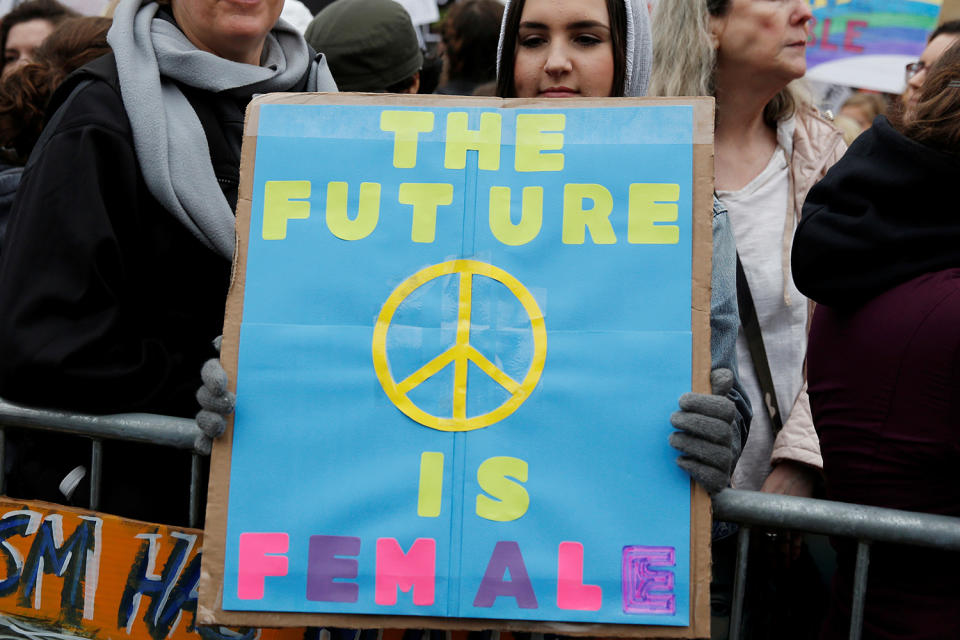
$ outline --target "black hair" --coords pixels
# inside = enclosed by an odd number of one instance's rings
[[[731,0],[707,0],[706,4],[708,13],[714,17],[723,16],[729,9]]]
[[[497,76],[497,95],[501,97],[516,97],[514,82],[514,69],[520,21],[525,2],[524,0],[514,0],[507,9],[500,63]],[[627,21],[625,0],[606,0],[610,28],[614,67],[614,80],[611,92],[612,97],[623,97],[626,85],[626,29]]]

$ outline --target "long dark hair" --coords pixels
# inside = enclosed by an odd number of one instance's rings
[[[501,97],[516,97],[514,82],[514,71],[517,43],[517,36],[525,0],[513,0],[507,10],[501,55],[497,76],[497,95]],[[626,29],[627,21],[625,0],[605,0],[610,24],[614,66],[614,79],[611,95],[615,97],[624,96],[626,81]]]

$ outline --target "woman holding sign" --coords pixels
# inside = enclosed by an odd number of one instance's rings
[[[803,77],[811,11],[808,0],[674,0],[659,3],[654,17],[655,46],[651,94],[664,96],[711,95],[716,97],[715,160],[715,188],[718,199],[729,212],[737,249],[737,286],[742,327],[737,342],[737,357],[756,417],[731,481],[736,488],[810,497],[818,480],[822,461],[805,388],[804,362],[809,314],[807,299],[796,289],[790,270],[790,243],[806,194],[846,150],[841,133],[824,120],[790,83]],[[801,557],[802,538],[769,533],[777,557],[785,566],[783,572],[754,577],[748,584],[759,585],[747,608],[759,634],[766,615],[771,637],[790,626],[815,623],[815,616],[803,611],[793,619],[777,611],[813,600],[820,584],[808,556]],[[714,551],[719,562],[733,562],[733,544]]]
[[[759,407],[751,433],[733,477],[733,487],[809,496],[822,464],[804,385],[804,358],[808,317],[807,301],[795,287],[789,269],[790,241],[807,191],[842,154],[845,148],[841,134],[815,111],[789,83],[804,76],[810,7],[806,0],[675,0],[658,4],[654,33],[656,44],[651,92],[656,95],[715,95],[717,102],[715,145],[716,193],[730,214],[738,252],[738,286],[743,324],[736,350],[753,407]]]
[[[652,55],[646,3],[632,0],[516,0],[507,3],[498,55],[498,95],[524,98],[644,96],[649,79]],[[727,486],[732,468],[745,439],[750,420],[750,408],[735,373],[737,369],[734,347],[738,324],[734,277],[734,247],[726,212],[715,207],[713,219],[713,272],[711,314],[712,387],[717,396],[687,393],[680,400],[681,409],[670,420],[680,431],[671,437],[671,443],[684,454],[677,462],[712,494]]]
[[[0,290],[0,397],[27,404],[99,414],[138,411],[190,417],[200,364],[210,355],[210,342],[221,330],[235,239],[233,210],[236,205],[244,108],[254,94],[273,91],[336,90],[325,64],[318,61],[299,33],[279,19],[283,0],[173,0],[168,3],[122,0],[107,38],[113,52],[75,73],[52,98],[48,123],[23,174],[3,255]],[[162,454],[108,442],[104,456],[103,509],[123,515],[170,522],[184,522],[189,454]],[[19,496],[63,502],[71,491],[60,482],[66,473],[75,478],[90,457],[85,447],[35,446],[38,460],[26,460],[23,441],[17,462],[44,467],[44,473],[14,474],[46,482],[25,487]]]

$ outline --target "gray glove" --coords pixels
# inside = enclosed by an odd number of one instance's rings
[[[677,464],[686,471],[712,496],[728,486],[734,460],[734,441],[736,406],[727,396],[733,384],[733,373],[728,369],[715,369],[710,374],[712,395],[689,392],[682,395],[679,400],[680,410],[671,415],[671,423],[678,431],[670,434],[669,444],[683,453],[677,460]]]
[[[202,366],[201,377],[203,384],[196,393],[196,397],[202,409],[196,416],[197,425],[206,436],[210,438],[220,437],[226,428],[226,418],[233,412],[235,403],[235,395],[228,390],[228,377],[219,360],[220,359],[210,359]],[[214,340],[214,346],[219,353],[222,336]]]

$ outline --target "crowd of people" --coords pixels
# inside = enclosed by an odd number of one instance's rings
[[[816,109],[803,83],[812,10],[808,0],[660,0],[651,16],[645,0],[460,0],[449,6],[433,49],[394,0],[337,0],[293,9],[297,0],[232,3],[209,0],[119,0],[110,18],[81,17],[52,0],[26,0],[0,22],[0,147],[0,397],[18,403],[95,414],[146,412],[193,417],[212,439],[221,434],[235,401],[213,345],[221,330],[232,259],[244,109],[254,94],[283,91],[347,91],[499,96],[504,98],[712,96],[716,99],[711,310],[711,394],[684,393],[671,420],[678,464],[711,494],[731,487],[960,516],[960,491],[950,472],[960,457],[960,344],[953,328],[960,317],[960,226],[952,218],[949,177],[960,168],[960,20],[938,26],[921,57],[906,68],[907,91],[899,98],[857,93],[833,121]],[[878,548],[871,565],[864,638],[960,638],[959,557],[942,552]],[[126,516],[171,523],[185,522],[186,508],[169,489],[188,481],[188,454],[144,450],[144,445],[112,442],[105,455],[102,509]],[[69,503],[85,453],[65,437],[10,432],[11,495]],[[809,614],[789,621],[768,610],[762,592],[748,602],[747,628],[757,637],[846,637],[854,552],[838,543],[836,575],[823,626]],[[733,526],[714,524],[713,613],[722,619],[732,586]],[[802,537],[771,534],[794,562],[805,553]],[[280,19],[306,12],[310,20]]]

